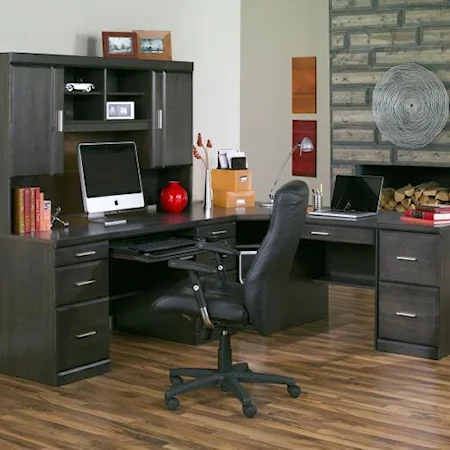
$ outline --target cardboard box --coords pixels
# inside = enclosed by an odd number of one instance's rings
[[[213,189],[213,201],[214,205],[223,207],[227,208],[246,207],[253,207],[255,204],[255,194],[253,190],[235,192],[231,191]]]
[[[249,169],[242,170],[220,169],[214,169],[211,171],[212,179],[212,188],[219,190],[232,192],[245,191],[252,191],[252,173]]]

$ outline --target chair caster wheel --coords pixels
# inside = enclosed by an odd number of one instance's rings
[[[291,397],[296,398],[301,394],[301,389],[299,386],[295,385],[291,386],[287,386],[287,388],[288,392]]]
[[[170,378],[170,382],[172,386],[174,386],[182,384],[184,382],[182,378],[179,376],[173,376],[171,377]]]
[[[246,404],[248,405],[243,405],[243,411],[246,417],[251,418],[253,418],[257,413],[257,407],[252,404]]]
[[[168,409],[172,411],[174,411],[179,407],[180,403],[180,402],[176,397],[172,397],[170,398],[166,398],[165,400],[165,404]]]

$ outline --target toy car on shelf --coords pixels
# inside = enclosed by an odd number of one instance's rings
[[[95,89],[95,85],[93,83],[77,82],[69,82],[65,84],[65,88],[66,92],[80,91],[89,93],[90,92]]]

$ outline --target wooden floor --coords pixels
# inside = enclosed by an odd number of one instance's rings
[[[243,416],[240,403],[229,394],[212,389],[181,396],[181,407],[175,412],[167,411],[163,404],[163,390],[168,382],[167,369],[178,366],[214,366],[216,362],[216,343],[194,347],[147,338],[114,336],[111,354],[113,369],[107,374],[59,388],[52,388],[4,376],[0,376],[0,449],[168,449],[296,449],[450,449],[450,357],[437,361],[377,352],[373,350],[373,312],[374,300],[372,291],[332,287],[330,293],[330,318],[266,338],[249,332],[233,337],[235,360],[248,360],[254,370],[293,375],[304,390],[298,399],[289,398],[284,387],[256,385],[247,388],[259,410],[255,418],[249,419]]]

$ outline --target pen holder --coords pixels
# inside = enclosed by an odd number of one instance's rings
[[[313,209],[314,211],[321,210],[322,208],[323,195],[320,193],[313,193]]]

